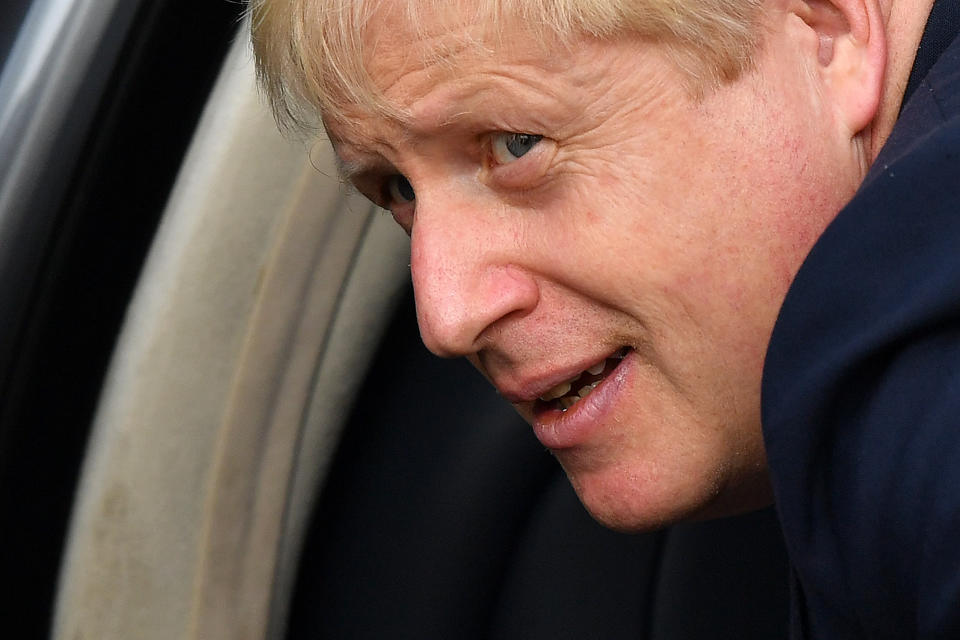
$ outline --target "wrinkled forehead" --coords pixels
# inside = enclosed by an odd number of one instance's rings
[[[416,0],[401,0],[396,2],[378,3],[371,12],[355,25],[354,47],[344,47],[329,59],[328,76],[338,79],[334,98],[323,111],[324,121],[346,129],[359,113],[404,122],[410,115],[395,98],[409,88],[403,85],[413,77],[419,82],[438,82],[483,68],[492,70],[506,61],[541,58],[553,48],[568,46],[566,41],[553,32],[527,24],[520,15],[494,3],[463,0],[445,3],[423,3]]]
[[[415,2],[394,4],[382,3],[366,25],[362,34],[363,47],[362,62],[378,91],[385,95],[403,74],[429,68],[433,74],[441,73],[452,74],[461,66],[475,64],[492,55],[494,49],[489,41],[491,29],[488,24],[476,19],[470,19],[469,11],[451,6],[437,11],[424,12]]]

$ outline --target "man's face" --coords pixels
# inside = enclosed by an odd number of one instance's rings
[[[623,529],[646,529],[685,517],[717,515],[760,506],[770,500],[760,425],[760,381],[765,350],[782,298],[803,256],[858,183],[860,177],[843,144],[833,144],[835,122],[815,99],[792,49],[771,35],[754,72],[697,100],[684,89],[684,76],[651,44],[632,38],[540,47],[520,28],[488,42],[472,27],[427,29],[423,38],[381,20],[369,28],[378,46],[368,65],[373,78],[391,102],[411,113],[409,121],[398,123],[357,108],[349,126],[327,122],[332,139],[357,188],[390,211],[411,237],[411,267],[422,339],[431,350],[443,356],[467,356],[532,425],[536,435],[560,460],[585,506],[602,522]]]

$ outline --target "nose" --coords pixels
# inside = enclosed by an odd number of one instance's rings
[[[523,314],[536,308],[539,297],[538,286],[530,271],[518,263],[517,258],[522,255],[518,232],[503,215],[487,216],[462,209],[446,209],[443,215],[430,215],[425,209],[425,202],[418,197],[416,220],[411,236],[411,267],[418,321],[423,342],[431,352],[444,357],[469,355],[478,351],[483,345],[483,336],[487,331],[513,314]]]

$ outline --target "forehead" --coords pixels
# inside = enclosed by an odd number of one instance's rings
[[[541,53],[557,44],[557,32],[542,25],[525,19],[516,11],[497,3],[456,0],[440,3],[429,3],[407,0],[388,3],[378,3],[364,24],[360,35],[363,42],[364,62],[370,70],[385,66],[394,67],[398,64],[434,64],[460,60],[467,56],[481,58],[505,51],[515,52],[536,49]]]
[[[455,60],[468,52],[479,55],[490,51],[487,42],[492,29],[477,19],[472,19],[469,12],[453,3],[438,11],[422,11],[415,2],[380,3],[364,26],[361,36],[363,43],[363,64],[373,74],[393,69]]]
[[[497,101],[505,112],[521,104],[536,109],[560,108],[576,92],[589,85],[595,90],[597,78],[603,78],[603,43],[591,39],[588,47],[583,47],[583,38],[562,39],[555,34],[537,32],[516,21],[503,20],[499,28],[478,20],[471,11],[459,12],[451,9],[443,13],[412,17],[394,4],[372,15],[364,33],[364,66],[386,110],[369,103],[347,105],[340,114],[325,114],[326,130],[335,144],[361,142],[371,137],[371,128],[391,131],[391,137],[431,132],[459,122],[467,122]],[[544,104],[547,100],[556,103],[550,107]]]
[[[351,80],[345,79],[345,89],[323,114],[326,121],[348,126],[357,116],[374,114],[399,120],[408,115],[406,103],[411,95],[452,79],[484,72],[495,74],[506,66],[538,65],[547,66],[566,45],[555,33],[533,30],[524,22],[504,14],[488,15],[470,2],[442,3],[438,9],[427,11],[414,0],[379,4],[365,20],[359,34],[360,46],[354,50],[355,60],[361,64],[370,83],[369,94],[354,94]]]

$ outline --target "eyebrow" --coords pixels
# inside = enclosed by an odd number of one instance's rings
[[[346,182],[351,182],[359,175],[369,171],[370,165],[362,162],[343,159],[335,150],[334,156],[338,174],[341,179]]]
[[[339,175],[343,180],[352,181],[359,176],[379,170],[395,172],[397,170],[393,166],[382,154],[375,150],[377,145],[391,146],[388,140],[376,137],[367,146],[347,137],[336,136],[329,129],[326,136],[333,147],[336,167]],[[409,141],[415,135],[403,127],[398,127],[400,136],[403,141]],[[357,159],[346,159],[340,151],[345,148],[350,149]]]
[[[411,120],[395,120],[391,122],[402,141],[408,143],[420,136],[427,136],[451,127],[467,126],[475,122],[487,123],[489,119],[479,114],[475,106],[477,102],[483,103],[490,99],[486,96],[491,93],[495,94],[501,88],[499,84],[490,84],[489,78],[487,83],[463,86],[452,92],[431,115],[426,121],[418,122]],[[381,154],[350,141],[347,137],[336,137],[328,130],[328,138],[333,145],[338,173],[342,180],[352,182],[360,176],[380,170],[392,172],[397,170]],[[341,147],[349,147],[355,150],[358,159],[344,159],[339,151]],[[386,140],[380,139],[376,141],[390,146]]]

